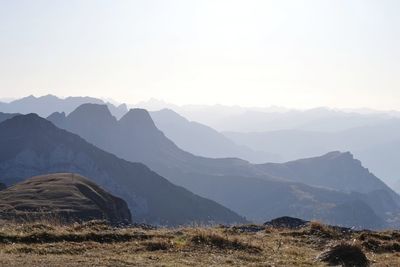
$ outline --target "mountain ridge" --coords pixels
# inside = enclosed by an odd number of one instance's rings
[[[88,177],[110,192],[124,199],[128,204],[134,218],[140,221],[157,224],[176,225],[194,222],[211,223],[209,222],[221,223],[244,222],[244,218],[212,201],[198,196],[181,187],[174,185],[141,163],[134,163],[123,160],[88,143],[78,135],[70,133],[65,130],[59,129],[50,122],[34,114],[20,115],[0,123],[0,181],[8,185],[14,184],[27,178],[48,173],[61,172],[73,172]]]
[[[271,202],[268,206],[273,217],[289,215],[285,212],[297,212],[302,209],[307,219],[316,219],[313,214],[321,208],[325,208],[327,214],[320,214],[320,218],[325,218],[326,223],[334,218],[334,213],[341,210],[328,209],[325,207],[335,207],[345,205],[347,212],[351,212],[353,203],[360,208],[364,206],[365,214],[369,213],[370,207],[364,203],[369,198],[362,193],[356,194],[323,188],[322,186],[314,186],[298,183],[303,181],[290,181],[282,175],[272,175],[259,165],[253,165],[246,161],[239,159],[226,158],[212,159],[193,155],[180,149],[159,130],[152,124],[147,127],[139,126],[135,127],[135,123],[121,127],[117,120],[115,128],[111,127],[104,130],[94,130],[87,132],[77,128],[67,128],[100,147],[128,160],[142,162],[174,183],[182,186],[204,197],[212,199],[251,219],[262,221],[268,219],[267,209],[260,208],[260,203]],[[60,128],[62,128],[69,124],[85,124],[85,120],[70,121]],[[282,192],[277,194],[269,188],[276,188]],[[142,111],[141,115],[149,119],[150,115]],[[356,178],[358,173],[347,173]],[[273,212],[274,206],[279,207],[277,212]],[[107,142],[108,138],[112,138],[115,142]],[[352,160],[349,164],[356,164]],[[375,176],[370,179],[379,179]],[[327,199],[325,195],[332,196]],[[386,190],[383,194],[389,194]],[[270,198],[268,194],[275,197]],[[135,113],[135,109],[130,112]]]

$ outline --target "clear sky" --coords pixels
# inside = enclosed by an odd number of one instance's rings
[[[242,0],[170,0],[119,1],[115,0],[34,0],[0,0],[0,97],[19,97],[31,94],[82,95],[113,98],[121,102],[133,103],[153,97],[178,104],[237,104],[245,106],[261,106],[276,105],[302,108],[320,106],[343,107],[366,107],[382,109],[400,109],[400,1],[394,0]]]

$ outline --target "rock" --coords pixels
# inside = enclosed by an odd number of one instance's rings
[[[285,217],[280,217],[272,220],[268,222],[264,223],[264,226],[269,226],[283,228],[300,228],[307,225],[310,222],[297,218],[289,217],[287,216],[283,216]]]
[[[250,224],[252,225],[245,225],[233,226],[231,229],[236,232],[245,233],[254,233],[259,232],[265,230],[265,226],[260,225],[256,225]]]

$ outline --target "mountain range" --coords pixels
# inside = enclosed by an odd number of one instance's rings
[[[117,106],[109,102],[106,102],[100,99],[91,97],[68,97],[63,99],[53,95],[49,95],[38,97],[32,95],[19,99],[14,100],[8,103],[4,102],[0,102],[0,111],[7,113],[19,113],[24,114],[35,113],[43,117],[47,117],[55,111],[69,113],[75,109],[79,106],[85,103],[89,103],[106,104],[115,117],[119,118],[127,112],[127,108],[126,104],[122,104]]]
[[[284,161],[307,157],[310,157],[323,154],[333,150],[341,150],[350,151],[367,166],[372,172],[376,174],[400,192],[400,188],[394,187],[399,180],[400,169],[396,160],[400,155],[398,151],[400,146],[400,119],[392,118],[375,124],[334,132],[329,132],[297,130],[293,129],[267,132],[254,132],[250,133],[232,132],[224,132],[225,136],[237,143],[252,148],[256,148],[263,151],[268,151],[272,153],[279,153],[280,159]]]
[[[307,110],[294,110],[276,107],[262,108],[248,108],[236,106],[231,107],[219,105],[210,106],[194,105],[179,106],[155,100],[136,104],[156,111],[150,113],[157,127],[172,141],[182,149],[196,155],[213,158],[224,157],[237,157],[254,163],[275,162],[284,162],[302,158],[318,156],[335,150],[350,151],[359,159],[375,174],[382,179],[398,192],[400,192],[400,169],[396,160],[399,155],[397,147],[400,142],[400,118],[399,112],[391,111],[382,112],[364,109],[348,110],[336,110],[325,108],[318,108]],[[7,103],[0,103],[0,111],[24,114],[34,112],[45,117],[56,111],[68,114],[84,103],[106,104],[113,115],[117,120],[129,111],[126,104],[118,105],[109,103],[97,98],[87,97],[69,97],[64,99],[51,95],[39,97],[30,96]],[[157,110],[167,106],[171,109]],[[5,120],[0,113],[0,121]],[[222,134],[216,130],[223,130]]]
[[[77,134],[97,146],[127,160],[143,163],[175,184],[182,186],[201,196],[211,199],[254,221],[262,221],[289,214],[306,219],[319,219],[329,223],[362,227],[385,227],[389,221],[393,224],[398,223],[399,201],[397,194],[364,168],[348,153],[333,152],[321,157],[303,160],[296,171],[302,171],[302,174],[287,170],[292,163],[278,165],[257,165],[235,158],[224,158],[214,159],[196,156],[181,149],[165,136],[155,125],[148,112],[142,109],[132,109],[119,120],[113,117],[106,105],[84,104],[67,116],[60,114],[54,114],[48,119],[57,118],[54,122],[57,126]],[[346,188],[342,188],[342,182],[347,179],[354,181]],[[326,176],[337,168],[343,168],[342,172]],[[320,183],[316,184],[313,179],[320,179]],[[309,174],[314,174],[310,181]],[[370,203],[380,203],[375,206]]]
[[[121,159],[90,144],[80,137],[64,130],[59,129],[50,122],[34,114],[18,115],[1,123],[0,128],[0,181],[8,186],[12,185],[34,176],[53,173],[76,173],[90,178],[99,185],[114,195],[125,200],[131,210],[134,221],[165,225],[181,225],[195,222],[200,223],[224,223],[245,222],[244,218],[213,201],[198,196],[181,187],[174,185],[141,163],[132,163]]]
[[[164,133],[166,137],[173,141],[179,148],[199,156],[214,158],[233,157],[244,159],[253,162],[267,162],[279,160],[278,156],[266,152],[262,152],[250,149],[245,146],[238,145],[222,134],[212,128],[197,122],[187,120],[187,119],[170,109],[162,109],[162,110],[150,112],[151,117],[158,129]]]

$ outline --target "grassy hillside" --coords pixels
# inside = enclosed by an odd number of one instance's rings
[[[155,229],[145,226],[137,226],[125,228],[113,228],[103,223],[94,221],[83,224],[76,224],[65,226],[59,226],[54,222],[50,222],[31,224],[15,224],[3,225],[0,229],[0,266],[65,266],[66,261],[71,266],[212,266],[324,266],[328,264],[316,258],[325,250],[332,252],[328,249],[338,243],[345,244],[343,253],[350,253],[352,259],[356,259],[352,250],[359,250],[366,255],[372,266],[400,266],[400,232],[374,232],[366,231],[354,232],[328,226],[313,222],[301,228],[294,229],[249,225],[245,226],[206,228]]]

